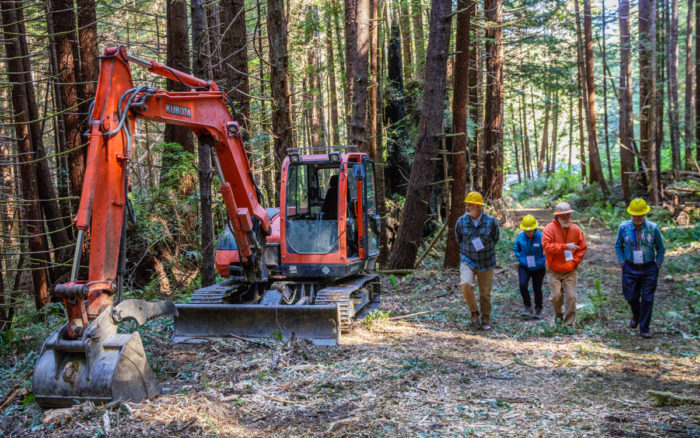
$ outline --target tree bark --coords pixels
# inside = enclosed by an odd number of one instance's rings
[[[430,29],[426,65],[426,79],[424,85],[424,97],[408,191],[405,203],[400,218],[400,224],[389,262],[389,269],[399,269],[412,268],[422,238],[428,207],[428,202],[432,189],[434,166],[432,159],[436,154],[440,143],[440,135],[443,131],[444,101],[446,82],[446,63],[448,55],[451,23],[451,0],[433,0],[431,10]]]
[[[550,98],[550,91],[547,89],[545,99],[545,111],[543,132],[539,156],[538,165],[538,175],[541,175],[544,169],[545,161],[545,157],[548,146],[549,136],[548,138],[549,126],[549,120],[551,103]]]
[[[667,66],[668,78],[667,83],[669,98],[669,113],[670,133],[672,157],[672,170],[676,178],[680,176],[681,164],[680,133],[678,105],[678,0],[670,0],[667,7],[670,8],[670,26],[669,33],[666,37],[666,52],[668,55]]]
[[[356,51],[353,58],[352,117],[350,127],[350,143],[358,146],[360,151],[369,153],[369,146],[367,140],[366,118],[367,114],[368,72],[369,40],[369,0],[357,0],[356,7]]]
[[[553,125],[552,128],[552,139],[551,143],[552,151],[550,158],[551,163],[548,172],[550,175],[556,171],[557,141],[558,143],[558,123],[560,107],[559,106],[559,92],[556,90],[554,90],[554,104],[552,120]]]
[[[620,0],[619,5],[620,51],[620,73],[619,86],[620,90],[619,119],[620,154],[621,170],[621,177],[623,196],[626,202],[631,201],[630,173],[634,171],[634,156],[632,146],[633,129],[632,120],[632,87],[631,64],[630,27],[629,19],[630,9],[629,4],[629,0]]]
[[[85,169],[84,153],[81,147],[82,142],[81,133],[81,120],[78,107],[79,103],[76,84],[77,80],[78,50],[76,43],[76,21],[73,0],[51,0],[51,11],[55,34],[57,62],[59,71],[58,79],[61,99],[64,122],[66,143],[63,150],[68,151],[68,161],[72,195],[81,196],[83,176]],[[77,200],[74,205],[77,211]]]
[[[392,34],[389,45],[387,66],[388,74],[388,105],[385,112],[385,118],[387,129],[387,147],[389,157],[385,173],[387,182],[386,187],[388,195],[398,193],[405,197],[405,180],[404,175],[408,175],[410,171],[410,165],[407,155],[404,150],[405,140],[407,138],[405,100],[402,72],[402,68],[401,53],[399,28],[397,24],[392,24]]]
[[[473,5],[473,0],[459,0],[456,7],[460,11],[457,15],[455,49],[456,53],[454,65],[454,86],[452,106],[453,120],[451,132],[455,135],[452,139],[451,172],[452,179],[450,209],[448,214],[447,239],[445,254],[443,264],[445,268],[455,268],[459,266],[459,246],[453,231],[459,217],[463,215],[465,211],[463,201],[466,195],[467,163],[466,157],[467,141],[467,124],[469,92],[468,88],[469,66],[469,54],[471,23],[471,12],[468,8]]]
[[[331,20],[332,11],[328,11],[326,15],[326,49],[328,78],[330,109],[330,131],[333,145],[339,145],[340,143],[339,128],[338,105],[335,70],[335,60],[333,46],[333,32]]]
[[[406,81],[412,80],[413,69],[412,54],[411,40],[412,42],[411,24],[410,13],[408,3],[409,0],[398,0],[400,7],[400,20],[398,21],[400,26],[400,39],[402,43],[403,55],[403,74]]]
[[[280,170],[282,161],[293,144],[293,140],[289,76],[287,40],[287,24],[284,13],[284,0],[267,0],[268,13],[267,20],[267,29],[269,46],[270,78],[270,83],[272,98],[272,134],[274,139],[275,165],[275,176],[274,181],[280,181]],[[280,194],[278,193],[276,205],[279,205]]]
[[[167,36],[166,45],[166,64],[185,73],[191,73],[188,51],[182,48],[189,47],[188,28],[188,14],[187,5],[184,0],[167,0],[166,7]],[[185,127],[170,124],[166,124],[164,131],[164,142],[169,143],[179,143],[182,147],[183,151],[194,154],[194,144],[191,131]],[[180,82],[168,79],[165,84],[168,91],[189,91],[188,87]],[[165,151],[162,155],[162,166],[166,169],[173,166],[173,157]],[[166,172],[161,172],[161,183],[163,179]]]
[[[606,17],[605,0],[602,0],[602,13],[601,11],[602,19],[602,52],[603,74],[603,106],[604,130],[605,150],[606,154],[609,184],[614,184],[612,174],[612,168],[609,142],[608,121],[607,92],[607,82],[605,78],[606,74],[607,66],[606,37]]]
[[[589,157],[590,183],[597,182],[601,187],[604,193],[607,193],[607,185],[603,174],[599,151],[596,124],[595,96],[594,73],[594,64],[592,34],[592,22],[590,0],[584,0],[584,28],[585,50],[585,70],[587,101],[587,109],[586,116],[588,131]]]
[[[485,18],[487,24],[485,33],[486,37],[485,51],[486,55],[486,94],[484,136],[484,179],[482,185],[484,193],[486,199],[494,200],[501,199],[502,195],[503,179],[503,70],[502,15],[502,0],[485,0],[484,7]]]
[[[477,28],[473,27],[470,33],[470,46],[468,56],[468,67],[469,71],[468,80],[468,119],[467,123],[468,131],[472,131],[473,135],[467,137],[467,167],[468,189],[473,191],[478,175],[477,171],[478,161],[478,133],[480,130],[480,101],[479,72],[480,68],[479,55],[479,40],[477,36]],[[477,20],[478,2],[473,1],[470,13],[470,22]]]
[[[584,46],[582,34],[580,13],[578,0],[574,0],[575,7],[576,25],[577,49],[577,58],[578,64],[577,75],[579,95],[578,109],[579,139],[580,152],[581,174],[582,181],[585,183],[587,180],[587,168],[585,154],[585,148],[583,134],[583,117],[582,113],[584,104],[588,108],[587,100],[586,85],[584,78]]]
[[[663,147],[665,138],[664,125],[665,104],[664,93],[664,86],[666,83],[666,72],[667,58],[665,42],[668,34],[670,20],[667,5],[665,1],[657,1],[657,22],[662,24],[657,24],[656,43],[656,75],[654,128],[655,148],[654,163],[656,167],[656,182],[659,193],[659,198],[661,195],[661,150]]]
[[[22,219],[24,221],[23,234],[27,235],[28,247],[31,255],[29,266],[32,273],[33,292],[36,309],[39,309],[50,302],[49,283],[47,268],[49,257],[38,196],[37,176],[37,166],[35,161],[35,154],[31,142],[31,134],[29,124],[29,114],[27,90],[25,86],[26,74],[23,63],[22,44],[21,39],[27,37],[19,31],[19,21],[18,13],[23,6],[21,1],[8,0],[0,2],[0,10],[2,11],[3,37],[7,60],[7,72],[8,82],[12,83],[11,90],[11,96],[15,127],[15,135],[19,160],[19,172],[23,204]]]
[[[201,238],[201,253],[202,257],[201,278],[201,283],[203,287],[213,284],[216,278],[214,252],[213,223],[211,193],[211,174],[210,151],[214,141],[208,134],[203,134],[198,139],[199,186],[200,192]],[[193,74],[197,77],[205,77],[208,67],[208,55],[207,50],[209,46],[206,27],[207,23],[206,13],[203,0],[191,0],[192,33],[193,67]]]
[[[78,96],[81,102],[80,104],[81,124],[80,132],[87,132],[89,128],[88,124],[90,115],[88,113],[90,103],[95,97],[97,82],[99,75],[99,54],[97,32],[97,21],[95,0],[77,0],[77,15],[80,61],[80,81],[78,85]],[[87,148],[83,148],[83,156],[86,157],[87,152]]]
[[[425,69],[426,57],[424,45],[425,37],[424,39],[422,9],[421,0],[411,0],[411,12],[413,28],[413,32],[415,51],[415,75],[416,79],[423,80],[425,76]]]
[[[654,135],[654,123],[656,63],[656,0],[639,0],[639,30],[640,108],[639,118],[640,122],[640,159],[645,162],[647,169],[644,182],[653,203],[658,205],[659,199],[658,188],[656,182],[656,145]]]
[[[354,74],[355,58],[357,54],[357,4],[358,0],[344,0],[345,8],[344,14],[345,20],[345,77],[348,84],[345,97],[346,105],[347,134],[350,143],[352,143],[352,122],[355,109],[353,103],[354,95]]]
[[[696,0],[695,5],[695,23],[696,27],[695,32],[695,76],[694,80],[695,84],[695,129],[696,151],[696,160],[700,161],[700,32],[698,32],[698,28],[700,28],[700,1]]]
[[[224,29],[228,28],[222,37],[222,57],[224,61],[222,68],[225,81],[225,88],[234,103],[234,109],[244,134],[244,139],[249,138],[250,108],[250,87],[249,80],[246,20],[245,5],[244,0],[221,0],[221,19]]]
[[[698,73],[695,71],[692,58],[693,46],[693,41],[692,37],[694,32],[693,13],[693,0],[688,0],[688,5],[686,23],[685,80],[685,103],[684,120],[685,170],[692,170],[694,166],[692,152],[692,144],[694,140],[693,123],[693,87],[694,75]]]

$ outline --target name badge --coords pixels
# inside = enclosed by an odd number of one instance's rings
[[[573,259],[573,254],[570,250],[566,250],[564,251],[565,261],[572,261]]]
[[[643,262],[643,251],[641,250],[633,250],[633,263],[636,264],[642,264]]]
[[[533,243],[533,247],[540,247],[540,244],[539,243],[535,243],[534,245]]]
[[[476,251],[480,251],[485,248],[480,238],[479,237],[475,237],[477,238],[472,239],[472,243]]]
[[[527,267],[532,268],[533,268],[536,266],[535,257],[533,256],[526,256],[527,265]]]

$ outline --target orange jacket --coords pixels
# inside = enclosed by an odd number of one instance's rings
[[[546,259],[546,264],[551,270],[562,273],[570,272],[577,268],[583,259],[587,249],[587,245],[583,233],[579,227],[572,223],[569,229],[566,231],[561,227],[558,221],[555,219],[544,228],[542,242]],[[565,260],[566,243],[573,243],[579,246],[579,249],[573,253],[573,260],[569,261]]]

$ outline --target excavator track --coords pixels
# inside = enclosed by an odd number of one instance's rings
[[[190,298],[190,304],[220,304],[224,303],[224,299],[228,294],[239,286],[239,283],[232,279],[228,279],[220,283],[207,287],[196,290]]]
[[[378,276],[375,274],[368,274],[356,278],[349,282],[335,285],[319,290],[316,295],[315,304],[335,304],[338,308],[340,319],[340,324],[341,332],[345,333],[349,332],[354,318],[369,304],[378,298],[377,288],[373,284],[377,282]]]

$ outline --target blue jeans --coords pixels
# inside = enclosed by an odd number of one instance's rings
[[[640,333],[648,333],[652,313],[654,294],[657,286],[659,270],[658,266],[653,262],[640,265],[635,265],[627,261],[623,264],[622,273],[622,287],[624,298],[629,304],[633,315],[633,319],[638,322]]]
[[[542,288],[543,280],[546,272],[545,268],[537,270],[530,270],[520,264],[518,269],[519,277],[519,286],[524,305],[529,308],[531,307],[531,301],[528,289],[528,284],[531,277],[532,279],[535,301],[535,308],[541,310],[543,301]]]

